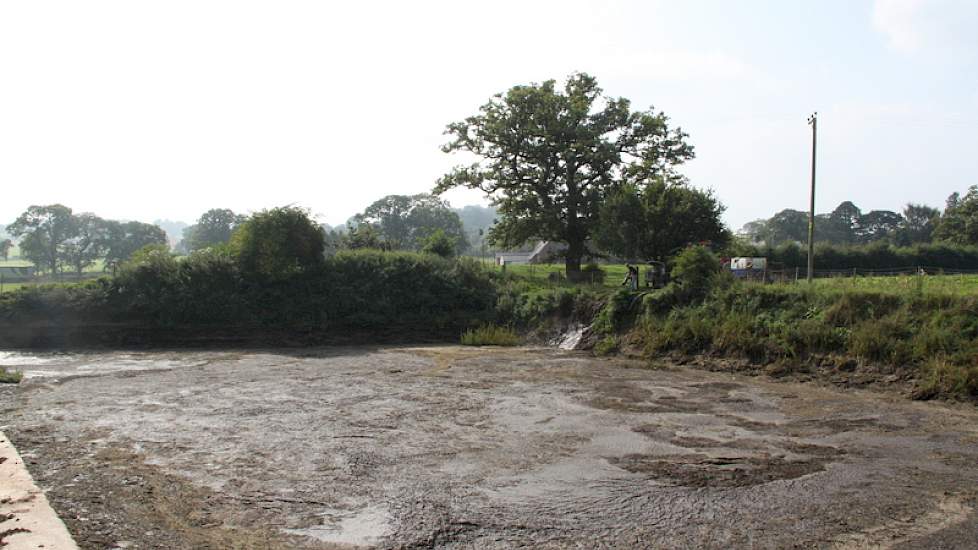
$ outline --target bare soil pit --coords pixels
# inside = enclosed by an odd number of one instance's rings
[[[0,352],[0,364],[26,371],[26,383],[0,389],[0,425],[21,452],[35,478],[82,548],[594,548],[975,548],[978,540],[978,414],[972,406],[902,401],[899,397],[676,368],[649,370],[636,361],[599,359],[550,349],[360,348],[295,351],[91,353],[26,355]]]

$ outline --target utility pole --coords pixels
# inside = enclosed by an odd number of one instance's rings
[[[808,229],[808,247],[807,270],[807,280],[810,284],[813,280],[814,268],[814,237],[815,215],[815,194],[816,172],[816,155],[817,133],[817,112],[814,112],[808,119],[808,123],[812,129],[812,148],[811,171],[811,184],[810,205]]]

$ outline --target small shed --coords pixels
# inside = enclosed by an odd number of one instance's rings
[[[530,259],[531,253],[504,252],[495,254],[496,265],[501,265],[526,264],[530,263]]]

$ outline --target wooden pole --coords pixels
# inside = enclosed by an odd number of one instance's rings
[[[807,279],[810,284],[813,281],[814,269],[814,237],[815,215],[815,194],[816,172],[816,155],[817,133],[817,111],[811,115],[808,121],[812,128],[812,145],[811,178],[810,205],[808,231],[808,244]]]

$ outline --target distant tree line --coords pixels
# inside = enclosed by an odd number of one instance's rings
[[[946,269],[978,270],[978,246],[949,244],[945,242],[921,243],[909,246],[897,246],[884,241],[861,245],[839,245],[823,242],[815,245],[815,270],[850,270],[854,268],[867,270],[908,269],[923,267]],[[777,246],[751,244],[741,241],[733,243],[725,252],[729,256],[767,257],[771,269],[787,269],[800,268],[803,275],[807,265],[807,248],[793,241]]]
[[[344,250],[371,249],[389,251],[431,252],[446,257],[459,255],[470,249],[468,236],[458,211],[451,208],[446,202],[428,194],[412,195],[389,195],[378,200],[350,219],[345,227],[335,228],[322,224],[324,252],[328,255]],[[229,245],[237,231],[250,219],[229,209],[210,209],[193,224],[183,229],[183,238],[176,248],[179,253],[186,254],[210,248],[219,248]],[[468,213],[479,212],[483,207],[467,207],[462,211]]]
[[[466,252],[470,246],[460,216],[444,201],[430,194],[390,195],[376,201],[351,219],[345,237],[338,234],[332,236],[331,243],[335,249],[347,248],[352,249],[369,248],[391,250],[419,251],[434,246],[443,255],[456,255]]]
[[[944,211],[922,204],[907,204],[902,212],[875,210],[864,212],[850,201],[843,202],[830,212],[816,215],[814,241],[842,245],[853,245],[884,242],[899,246],[906,246],[923,243],[940,242],[959,245],[978,245],[978,187],[972,185],[964,196],[954,192],[948,199]],[[791,242],[807,243],[808,213],[786,208],[767,220],[756,220],[745,225],[740,233],[752,243],[775,246]]]
[[[59,274],[69,269],[79,274],[102,259],[107,270],[113,268],[131,257],[135,251],[148,245],[167,243],[165,231],[154,225],[134,221],[126,222],[103,219],[91,213],[74,213],[71,208],[58,204],[39,206],[31,206],[12,223],[5,228],[6,232],[18,241],[21,257],[33,262],[39,269],[52,274]],[[5,248],[9,253],[10,244]]]
[[[30,287],[0,296],[0,319],[12,323],[54,318],[60,323],[94,326],[103,323],[123,326],[186,327],[198,329],[255,328],[260,335],[272,330],[302,330],[294,336],[330,337],[329,329],[361,330],[376,334],[400,335],[439,332],[457,337],[458,329],[490,321],[495,316],[496,290],[491,273],[466,258],[444,258],[435,251],[431,254],[369,250],[344,250],[326,257],[326,232],[304,209],[284,207],[257,212],[242,219],[223,217],[221,223],[234,219],[236,226],[228,242],[198,249],[178,258],[162,242],[140,249],[118,268],[116,275],[64,288],[47,286]]]

